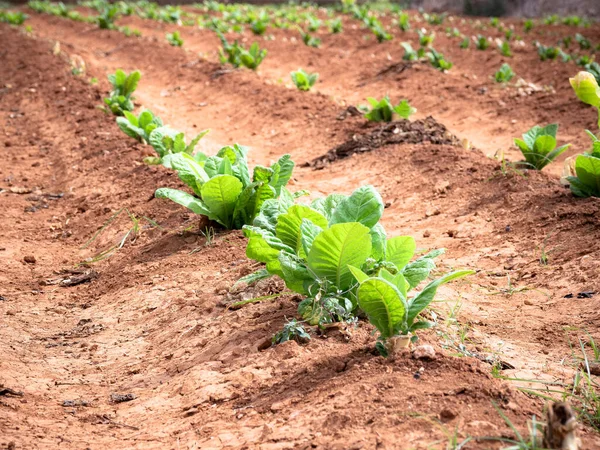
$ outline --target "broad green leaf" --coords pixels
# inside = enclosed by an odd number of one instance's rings
[[[359,268],[350,265],[348,267],[350,271],[354,277],[358,282],[358,283],[362,283],[370,278],[370,277]]]
[[[540,132],[541,128],[537,125],[533,127],[530,130],[523,134],[523,140],[526,144],[528,149],[531,151],[534,147],[536,138],[537,138]]]
[[[283,279],[288,289],[306,296],[308,293],[304,286],[305,281],[312,281],[313,278],[306,267],[300,259],[288,253],[280,252],[278,258],[283,275]]]
[[[254,219],[259,213],[262,207],[266,201],[272,199],[276,198],[276,194],[274,189],[269,185],[264,183],[258,182],[254,192],[250,198],[248,203],[246,207],[246,212],[249,221],[253,221]]]
[[[386,339],[392,337],[396,332],[406,321],[407,306],[406,301],[392,284],[380,278],[371,278],[361,283],[357,291],[359,307],[365,312],[368,317],[370,322],[377,328],[380,333],[382,338]]]
[[[302,251],[299,251],[299,256],[305,259],[312,247],[315,237],[322,232],[322,228],[314,223],[310,220],[303,218],[300,227],[300,236],[302,247],[301,246]]]
[[[130,124],[136,127],[139,127],[144,128],[139,124],[138,119],[134,114],[128,111],[123,111],[123,114],[124,116]]]
[[[379,220],[383,213],[384,207],[383,200],[379,194],[372,186],[368,185],[357,189],[348,197],[339,202],[332,215],[330,221],[330,225],[352,222],[358,222],[370,228],[374,226]]]
[[[576,159],[575,168],[577,177],[582,185],[585,186],[586,192],[589,194],[586,196],[600,196],[600,159],[589,155],[579,155]]]
[[[555,148],[557,143],[555,138],[550,135],[541,135],[536,138],[533,149],[537,154],[543,155],[547,154]]]
[[[416,244],[414,238],[410,236],[398,236],[387,240],[386,245],[386,260],[391,262],[401,271],[410,261],[414,255],[416,248]]]
[[[439,286],[456,279],[475,273],[473,270],[464,270],[462,271],[455,271],[429,283],[421,292],[408,302],[408,307],[407,322],[410,326],[418,315],[432,302]]]
[[[274,258],[276,258],[280,251],[292,254],[294,253],[294,249],[284,244],[283,242],[270,232],[260,228],[252,226],[243,226],[244,235],[250,240],[246,251],[247,256],[260,262],[267,263]],[[250,241],[253,241],[253,246],[250,245]]]
[[[350,265],[358,267],[362,266],[371,253],[371,241],[368,228],[361,224],[356,222],[352,223],[336,224],[325,230],[315,238],[311,249],[308,255],[308,266],[318,278],[324,279],[330,282],[338,289],[345,290],[352,284],[353,278],[348,267]]]
[[[317,198],[311,203],[311,207],[322,213],[330,221],[333,213],[338,204],[343,200],[347,198],[347,196],[342,194],[334,193],[324,198]]]
[[[143,133],[142,129],[132,124],[127,118],[123,117],[117,117],[116,122],[119,127],[126,135],[135,139],[140,140]],[[124,111],[124,113],[128,113],[128,111]]]
[[[593,74],[581,70],[575,77],[569,79],[570,83],[579,99],[585,103],[595,107],[600,107],[600,88]]]
[[[166,155],[163,159],[163,164],[167,167],[171,168],[176,171],[180,179],[191,188],[192,188],[197,195],[202,196],[200,191],[203,184],[209,181],[209,177],[201,166],[189,155],[185,153],[177,153],[175,154]]]
[[[217,154],[218,157],[228,159],[231,164],[232,165],[236,163],[238,158],[234,149],[230,146],[226,146],[226,147],[221,148]]]
[[[381,224],[377,223],[374,227],[371,228],[370,233],[371,238],[372,242],[372,253],[371,257],[378,261],[386,259],[386,240],[387,236],[385,230]]]
[[[218,172],[219,174],[224,175],[233,175],[233,171],[231,161],[227,158],[223,158],[219,167]]]
[[[209,208],[199,199],[190,194],[176,189],[166,188],[161,188],[155,191],[155,198],[166,198],[187,208],[199,215],[203,215],[209,217],[210,219],[214,219]]]
[[[223,159],[217,156],[211,156],[206,159],[204,163],[204,168],[206,172],[211,178],[217,175],[219,175],[219,169],[221,165],[222,160]]]
[[[220,223],[227,228],[232,228],[233,213],[238,198],[242,191],[242,183],[236,178],[230,175],[217,175],[202,185],[201,191],[202,199],[216,219]]]
[[[270,181],[271,177],[273,174],[273,170],[269,168],[260,165],[256,165],[254,168],[253,177],[253,182],[260,181],[267,183]]]
[[[151,124],[153,122],[154,118],[153,113],[147,110],[143,110],[139,116],[138,121],[138,126],[143,129],[145,130],[147,126]]]
[[[328,223],[326,218],[318,212],[310,207],[305,205],[292,205],[285,214],[279,215],[276,227],[276,236],[282,240],[287,245],[295,249],[297,254],[302,247],[301,232],[301,226],[303,219],[308,219],[314,224],[321,228],[327,228]]]
[[[434,250],[429,253],[406,265],[402,271],[403,274],[412,289],[415,287],[429,276],[430,272],[436,267],[434,260],[434,258],[444,253],[444,249],[437,249],[439,250]]]

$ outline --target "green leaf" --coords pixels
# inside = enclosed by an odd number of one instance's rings
[[[246,213],[248,217],[248,221],[253,222],[255,217],[258,215],[264,203],[268,200],[276,198],[276,193],[274,189],[267,184],[261,183],[257,183],[257,188],[255,188],[254,194],[250,197],[249,201],[246,207]]]
[[[368,228],[359,223],[346,223],[334,225],[317,236],[308,255],[308,266],[318,278],[324,279],[330,282],[340,290],[345,290],[352,284],[353,278],[348,268],[349,264],[360,268],[370,255],[372,246]]]
[[[408,302],[407,324],[410,326],[416,318],[433,300],[437,290],[440,285],[444,284],[456,279],[475,273],[473,270],[465,270],[453,272],[431,282],[418,294]]]
[[[276,236],[280,239],[287,245],[295,249],[295,252],[298,253],[302,247],[301,232],[301,226],[303,219],[309,220],[314,224],[322,229],[328,226],[327,219],[315,210],[305,205],[292,205],[285,214],[281,214],[278,218],[276,228]]]
[[[334,211],[337,206],[340,202],[348,197],[348,196],[342,194],[334,193],[324,198],[318,198],[314,200],[311,204],[311,206],[322,214],[330,221]]]
[[[202,199],[216,219],[220,223],[227,228],[231,228],[233,219],[233,213],[238,198],[242,191],[242,183],[236,178],[230,175],[217,175],[202,185],[201,191]]]
[[[193,154],[195,147],[200,140],[207,134],[211,131],[207,129],[198,134],[187,146],[185,149],[185,153],[192,154]]]
[[[161,188],[155,191],[155,198],[167,198],[189,209],[199,215],[203,215],[213,219],[211,212],[207,206],[199,199],[186,192],[169,188]]]
[[[408,264],[414,255],[416,248],[416,244],[414,238],[410,236],[398,236],[387,240],[386,246],[386,261],[392,262],[400,271]]]
[[[271,180],[271,184],[275,189],[278,195],[282,187],[286,186],[290,179],[292,175],[293,170],[295,163],[291,159],[291,155],[285,154],[280,158],[276,164],[278,164],[280,168],[278,175],[277,180]]]
[[[550,135],[540,135],[535,140],[533,148],[534,152],[540,155],[545,155],[551,151],[555,148],[557,143],[555,138]]]
[[[377,261],[384,260],[386,256],[386,240],[387,236],[385,230],[381,224],[377,223],[374,227],[371,228],[370,233],[372,244],[372,253],[371,257]]]
[[[368,317],[370,322],[377,328],[380,333],[382,338],[386,339],[394,336],[397,332],[406,322],[407,307],[406,301],[392,284],[380,278],[371,278],[361,283],[357,291],[359,307],[363,310]]]
[[[321,233],[323,229],[319,226],[315,224],[309,219],[303,218],[300,227],[300,236],[302,247],[301,246],[302,251],[298,253],[300,257],[306,258],[312,247],[313,242],[317,235]]]
[[[201,198],[201,188],[203,184],[209,181],[209,177],[204,170],[201,165],[196,162],[193,157],[185,153],[174,154],[166,155],[163,159],[163,163],[166,167],[171,168],[176,171],[180,179],[193,190]]]
[[[583,155],[579,155],[576,159],[575,168],[577,177],[581,185],[585,186],[585,191],[588,195],[586,196],[591,196],[600,197],[600,159],[589,155]]]
[[[123,84],[123,95],[130,96],[136,89],[141,78],[141,73],[138,71],[134,71],[128,75],[126,79]]]
[[[383,201],[379,193],[371,185],[366,185],[355,190],[349,197],[345,198],[339,202],[332,215],[330,221],[330,225],[352,222],[358,222],[370,228],[374,226],[379,220],[383,214],[384,206]]]
[[[269,168],[260,165],[256,165],[254,168],[253,178],[253,182],[255,182],[259,181],[267,183],[270,181],[271,177],[273,174],[273,170]]]
[[[431,252],[406,265],[402,271],[402,273],[408,282],[411,289],[415,287],[428,277],[430,273],[436,266],[434,260],[434,258],[444,253],[444,249],[439,249]]]
[[[278,258],[283,274],[283,279],[288,289],[306,296],[308,293],[304,286],[305,281],[312,281],[313,278],[306,267],[299,258],[288,253],[280,252]]]
[[[350,271],[354,277],[358,282],[358,283],[362,283],[370,278],[369,277],[369,276],[360,269],[356,267],[349,265],[348,267]]]

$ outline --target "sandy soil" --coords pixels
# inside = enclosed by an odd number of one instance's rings
[[[575,143],[572,155],[587,145],[581,130],[594,127],[594,113],[576,101],[565,79],[577,71],[575,64],[539,63],[533,49],[516,50],[510,65],[526,80],[556,89],[523,97],[497,87],[489,77],[503,60],[496,50],[461,52],[439,32],[435,43],[456,65],[447,75],[420,65],[378,76],[381,71],[400,60],[399,37],[380,46],[348,21],[344,34],[325,37],[322,50],[290,42],[291,32],[275,32],[276,40],[263,42],[270,52],[258,73],[243,70],[223,72],[216,61],[217,40],[211,32],[183,28],[184,49],[169,47],[163,34],[174,27],[130,17],[124,21],[141,29],[145,37],[138,39],[53,17],[30,13],[33,38],[1,23],[0,112],[2,164],[0,168],[0,262],[0,384],[24,395],[0,395],[0,445],[4,448],[323,448],[445,448],[447,431],[465,437],[514,437],[494,404],[522,431],[532,415],[542,416],[543,401],[516,388],[525,384],[494,379],[489,361],[502,362],[502,377],[569,382],[577,365],[577,337],[599,339],[597,297],[577,299],[577,293],[600,290],[599,199],[575,199],[559,182],[560,163],[541,173],[503,173],[498,162],[488,157],[537,122],[559,121],[561,139]],[[244,255],[245,241],[240,232],[219,232],[211,243],[199,231],[197,218],[171,203],[151,199],[157,187],[181,185],[169,170],[140,163],[152,150],[125,137],[111,118],[96,108],[108,87],[105,76],[117,68],[142,70],[137,103],[153,110],[168,123],[189,133],[210,127],[212,131],[201,147],[210,152],[233,141],[252,146],[251,162],[268,163],[287,151],[301,164],[370,129],[359,116],[337,120],[347,106],[388,92],[393,98],[409,98],[421,117],[430,115],[479,149],[430,144],[398,144],[340,160],[321,170],[299,167],[292,188],[310,190],[313,195],[349,191],[366,182],[378,187],[387,205],[383,223],[390,234],[413,234],[420,248],[448,248],[440,268],[475,268],[478,274],[442,290],[434,308],[442,318],[441,326],[420,336],[437,350],[434,360],[417,360],[408,352],[388,361],[373,354],[372,327],[361,322],[356,329],[331,331],[302,346],[293,342],[265,349],[264,343],[295,313],[297,300],[271,279],[248,294],[282,293],[276,300],[233,310],[227,307],[238,297],[227,292],[235,280],[255,267]],[[159,228],[142,219],[139,228],[113,256],[90,266],[92,281],[70,287],[56,285],[80,262],[119,242],[132,226],[126,212],[154,220]],[[289,71],[301,67],[321,73],[316,92],[302,93],[286,86]],[[600,437],[587,426],[582,427],[583,448],[600,448]],[[86,60],[86,76],[72,76],[68,60],[76,55]],[[121,209],[121,215],[85,249],[84,245]],[[497,443],[473,440],[465,448],[493,448]],[[134,395],[132,401],[114,402],[113,395]],[[538,262],[543,248],[549,254],[548,266]],[[600,27],[586,33],[600,42]],[[477,359],[455,350],[461,343]],[[572,32],[558,27],[537,33],[551,33]],[[92,75],[101,81],[97,87],[85,82]],[[456,323],[449,311],[461,304]],[[52,53],[60,41],[60,55]]]

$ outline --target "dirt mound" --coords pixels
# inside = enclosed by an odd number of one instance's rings
[[[321,169],[331,162],[348,157],[354,154],[368,152],[387,145],[402,144],[412,144],[429,143],[439,145],[459,145],[459,139],[450,133],[447,128],[429,115],[426,119],[413,121],[405,120],[396,121],[380,125],[364,134],[355,134],[352,138],[330,150],[326,154],[316,158],[305,165]]]

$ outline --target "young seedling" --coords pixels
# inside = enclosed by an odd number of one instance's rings
[[[522,136],[524,139],[514,139],[515,144],[521,151],[525,159],[525,164],[528,168],[536,170],[541,170],[547,165],[553,161],[565,151],[569,148],[571,144],[567,144],[560,147],[556,148],[557,143],[556,136],[558,129],[558,124],[552,124],[545,127],[535,126]]]
[[[115,25],[114,23],[118,15],[119,10],[117,6],[107,6],[101,10],[99,15],[96,19],[96,22],[99,28],[104,29],[114,29]]]
[[[509,42],[507,41],[503,41],[498,47],[499,50],[502,55],[506,57],[512,57],[512,53]]]
[[[482,51],[488,49],[490,44],[488,40],[485,36],[479,35],[478,35],[475,40],[476,46],[477,49]]]
[[[128,76],[126,73],[119,69],[115,73],[108,76],[108,80],[112,84],[113,88],[108,97],[103,100],[113,114],[121,116],[124,114],[124,111],[133,111],[134,107],[132,94],[136,90],[142,74],[138,71],[131,72]]]
[[[459,46],[461,49],[465,49],[469,48],[470,44],[470,40],[469,38],[465,36],[461,41],[459,45]]]
[[[365,116],[369,121],[380,122],[391,122],[395,113],[404,119],[408,119],[411,115],[415,113],[416,109],[410,106],[407,100],[402,100],[398,105],[393,106],[388,96],[386,96],[380,100],[373,98],[367,98],[372,108],[370,109],[363,107],[362,109],[366,110]]]
[[[179,31],[173,31],[175,32],[166,34],[166,38],[169,44],[172,46],[180,47],[183,46],[183,40],[181,39]]]
[[[4,22],[13,25],[22,25],[28,17],[27,15],[20,11],[16,12],[8,11],[0,11],[0,22]]]
[[[530,32],[533,28],[534,24],[533,20],[529,19],[524,22],[524,28],[525,32]]]
[[[410,19],[409,14],[405,12],[401,12],[398,16],[398,25],[400,29],[401,30],[405,32],[410,30]]]
[[[459,271],[448,274],[430,283],[419,293],[408,299],[408,291],[413,287],[404,275],[391,267],[383,267],[376,271],[372,277],[357,268],[351,266],[352,273],[360,284],[357,293],[358,305],[366,314],[370,322],[376,327],[380,334],[377,347],[381,354],[385,356],[397,348],[398,340],[393,338],[401,338],[400,346],[408,346],[409,340],[416,341],[416,331],[433,327],[435,323],[425,320],[419,320],[419,316],[429,305],[433,300],[439,286],[451,281],[474,273],[474,271]]]
[[[419,59],[420,57],[417,51],[414,50],[410,43],[406,42],[402,42],[401,45],[403,48],[405,52],[402,58],[403,60],[410,61],[415,61]]]
[[[290,73],[293,82],[298,89],[302,91],[309,91],[316,82],[318,78],[318,74],[314,73],[310,74],[299,68],[298,70]]]
[[[431,48],[430,50],[426,55],[430,62],[432,66],[441,71],[446,71],[451,69],[454,64],[446,60],[443,54],[439,53],[435,49]]]
[[[561,50],[557,47],[547,46],[542,45],[538,43],[537,45],[538,53],[539,56],[541,61],[551,60],[555,60],[559,55]]]
[[[575,39],[578,43],[580,47],[580,49],[584,50],[588,50],[592,48],[591,42],[587,38],[582,35],[578,33],[575,35]]]
[[[319,48],[321,44],[321,39],[311,36],[308,32],[304,32],[301,28],[300,31],[302,39],[302,40],[306,46],[315,48]]]
[[[494,75],[494,78],[497,83],[506,83],[510,81],[515,75],[515,74],[510,66],[506,63],[504,63],[500,68]]]
[[[435,32],[432,32],[428,35],[425,29],[422,29],[418,31],[419,41],[419,45],[422,47],[430,47],[432,44],[435,37]]]
[[[220,62],[223,64],[229,63],[236,68],[242,66],[254,70],[256,70],[264,59],[267,53],[267,49],[261,49],[255,41],[247,51],[243,46],[239,44],[237,40],[231,45],[219,31],[217,33],[222,43],[222,47],[219,51]]]
[[[328,26],[330,33],[335,34],[342,32],[343,28],[343,26],[341,18],[337,18],[333,19],[328,22]]]

